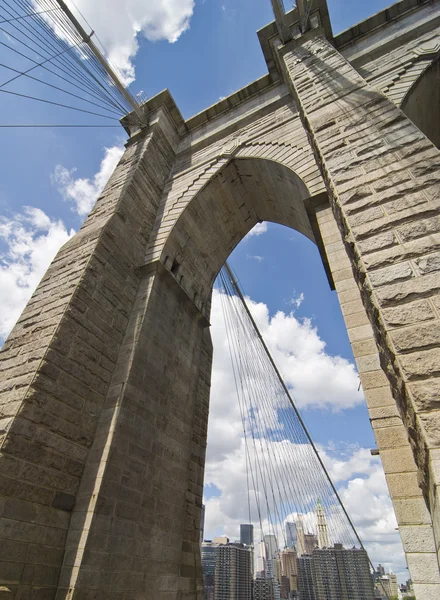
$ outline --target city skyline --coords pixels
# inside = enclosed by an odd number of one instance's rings
[[[202,566],[204,578],[206,600],[245,600],[251,597],[255,600],[375,600],[381,592],[386,599],[386,593],[391,597],[399,590],[397,576],[391,572],[386,573],[381,564],[372,574],[366,551],[362,548],[345,548],[342,544],[336,543],[332,546],[327,547],[326,517],[322,505],[318,502],[316,509],[317,513],[317,524],[321,532],[314,534],[315,546],[302,555],[298,555],[296,547],[280,549],[275,534],[266,534],[255,546],[231,541],[225,536],[219,536],[211,541],[205,540],[202,545]],[[252,525],[243,523],[240,527],[240,534]],[[408,581],[402,589],[410,589],[412,585]],[[253,565],[254,559],[256,566],[255,571]],[[251,588],[248,581],[253,581]],[[242,590],[239,594],[236,589]]]

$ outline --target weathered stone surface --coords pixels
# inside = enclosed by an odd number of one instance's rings
[[[415,260],[415,263],[422,274],[429,273],[435,271],[440,271],[440,253],[435,253],[423,258]]]
[[[427,445],[431,448],[440,448],[440,410],[431,410],[428,414],[428,412],[419,413],[418,417],[421,423],[426,436]]]
[[[423,378],[427,378],[440,375],[440,348],[434,348],[434,349],[421,352],[413,352],[408,355],[402,355],[401,360],[403,373],[407,379]]]
[[[384,309],[382,313],[386,322],[389,327],[394,327],[405,326],[435,319],[435,315],[430,303],[428,300],[421,300],[393,308]]]
[[[412,472],[416,473],[417,469],[411,448],[408,446],[400,448],[395,448],[381,451],[380,455],[384,469],[387,474]]]
[[[435,548],[434,541],[430,532],[430,525],[421,525],[419,526],[403,526],[400,528],[400,532],[405,551],[409,553],[435,553]]]
[[[440,322],[438,321],[432,323],[421,323],[417,325],[398,330],[391,333],[391,338],[395,346],[397,351],[404,352],[408,352],[440,345]]]
[[[432,409],[440,409],[440,380],[436,379],[431,379],[427,381],[411,383],[409,386],[410,391],[415,402],[421,411],[428,411]]]
[[[402,525],[420,524],[431,525],[431,517],[424,499],[420,497],[418,498],[395,499],[393,503],[393,507],[395,512],[398,523]]]
[[[414,276],[413,272],[409,263],[403,263],[382,269],[375,271],[370,274],[370,279],[373,286],[377,287],[393,282],[393,283],[402,280],[402,281],[410,278]]]
[[[431,553],[427,555],[423,553],[416,554],[412,553],[407,556],[408,568],[416,573],[419,580],[414,582],[431,583],[440,583],[440,579],[438,567],[437,557],[435,553]]]

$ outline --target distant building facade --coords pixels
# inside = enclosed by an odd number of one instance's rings
[[[315,548],[312,554],[312,575],[315,593],[315,600],[374,600],[374,586],[370,571],[368,556],[365,550],[356,548],[346,549],[340,544],[336,544],[331,548]]]
[[[279,584],[275,579],[271,578],[257,578],[254,582],[254,591],[253,600],[280,600],[280,588]]]
[[[384,598],[384,599],[388,597],[390,598],[399,596],[399,587],[397,577],[394,573],[390,572],[391,573],[382,575],[376,579],[376,583],[375,587],[377,592],[377,596]]]
[[[252,554],[250,549],[241,544],[235,544],[220,545],[217,547],[215,571],[214,600],[252,600]]]
[[[297,555],[294,548],[288,548],[281,553],[282,574],[281,585],[281,598],[283,599],[292,597],[298,592],[298,578]]]
[[[315,534],[307,533],[305,535],[304,533],[304,538],[305,554],[312,554],[313,550],[317,547],[318,547],[318,538]]]
[[[292,522],[286,522],[285,526],[286,532],[286,540],[287,548],[297,547],[297,535],[296,524],[293,520]]]
[[[240,527],[240,543],[244,544],[248,546],[253,546],[254,540],[253,535],[253,531],[254,527],[253,524],[241,524]]]
[[[210,541],[203,541],[201,548],[201,558],[204,587],[204,596],[205,600],[214,600],[215,570],[216,567],[217,545]]]
[[[312,556],[303,554],[302,556],[298,557],[297,561],[298,569],[298,591],[300,600],[316,600],[312,566]]]

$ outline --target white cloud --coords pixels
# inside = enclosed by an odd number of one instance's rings
[[[259,236],[267,232],[268,227],[267,222],[263,221],[264,222],[257,223],[248,233],[245,237]]]
[[[54,173],[51,176],[52,181],[57,187],[59,191],[65,200],[72,203],[75,211],[82,217],[86,216],[90,211],[117,164],[123,153],[124,149],[118,146],[115,146],[105,149],[104,157],[101,162],[99,171],[91,179],[85,178],[75,178],[76,168],[69,169],[59,164],[55,167]]]
[[[300,307],[304,300],[304,295],[305,294],[301,293],[299,295],[293,294],[293,295],[287,303],[295,309],[297,309]]]
[[[74,234],[73,230],[68,231],[62,221],[52,219],[40,209],[31,207],[25,207],[22,213],[16,214],[11,217],[0,217],[0,339],[8,334],[59,248]]]
[[[135,71],[133,60],[139,48],[139,38],[143,37],[152,42],[164,40],[174,44],[189,27],[195,4],[193,0],[157,0],[147,2],[143,0],[75,0],[75,4],[96,32],[108,52],[110,61],[118,68],[124,81],[127,85],[135,79]],[[73,3],[67,0],[67,4],[78,17],[78,13]]]
[[[326,408],[335,411],[360,405],[364,400],[363,392],[358,391],[359,381],[354,365],[344,358],[327,354],[325,350],[326,344],[320,337],[316,328],[310,319],[297,319],[294,313],[287,314],[281,311],[270,317],[267,305],[247,299],[248,305],[296,403],[300,407]],[[235,388],[232,380],[226,376],[230,368],[229,350],[224,325],[220,292],[214,289],[211,319],[213,337],[215,341],[215,354],[216,360],[213,375],[215,383],[214,390],[228,384],[228,389],[221,392],[224,396],[231,397],[235,395]]]
[[[252,255],[246,254],[246,258],[248,259],[255,260],[260,263],[261,263],[264,261],[264,257],[259,255]]]

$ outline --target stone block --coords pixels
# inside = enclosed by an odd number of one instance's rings
[[[414,583],[436,583],[440,584],[440,576],[438,568],[437,556],[435,552],[431,553],[424,552],[419,554],[413,553],[409,553],[406,558],[407,563],[411,574],[411,578]]]
[[[360,326],[369,324],[369,320],[364,308],[362,307],[362,311],[352,314],[344,315],[345,322],[348,329],[352,329]]]
[[[351,301],[347,301],[342,304],[341,297],[339,297],[341,303],[341,309],[344,317],[360,312],[365,311],[362,303],[358,292],[356,297]],[[356,294],[356,289],[351,291]]]
[[[414,592],[416,598],[420,598],[424,600],[438,600],[439,588],[438,584],[434,583],[414,583]]]
[[[427,348],[435,346],[440,346],[440,324],[439,320],[434,322],[417,324],[417,326],[407,327],[397,330],[391,333],[391,338],[396,348],[400,352],[404,352],[413,351],[418,349]]]
[[[420,300],[396,307],[385,309],[382,312],[385,321],[389,327],[396,327],[405,326],[435,319],[435,314],[428,300]]]
[[[388,382],[386,385],[381,387],[364,390],[367,405],[369,409],[386,406],[395,406],[396,404],[391,392]]]
[[[373,338],[373,334],[372,330],[371,325],[362,325],[348,330],[348,334],[350,342],[352,343],[357,341],[361,341]]]
[[[358,243],[360,251],[365,254],[382,250],[395,244],[396,243],[396,239],[394,231],[386,231],[386,232],[379,234],[363,240]]]
[[[411,447],[409,446],[395,449],[387,449],[381,450],[380,455],[385,473],[387,474],[404,473],[409,472],[416,473],[417,469],[415,463]]]
[[[430,350],[426,350],[422,352],[413,352],[410,354],[401,356],[400,360],[405,377],[409,380],[420,378],[428,378],[433,376],[440,375],[440,348],[435,348]]]
[[[408,436],[404,426],[402,425],[381,429],[375,430],[375,435],[377,442],[378,447],[380,450],[397,448],[401,447],[405,447],[409,445]]]
[[[393,506],[399,526],[402,525],[427,525],[431,526],[431,517],[424,499],[420,493],[420,497],[416,498],[394,499],[393,502]]]
[[[365,340],[357,342],[354,342],[351,344],[354,357],[356,358],[377,353],[377,347],[374,339],[368,339],[370,340]]]
[[[417,417],[425,434],[426,438],[426,443],[429,448],[440,448],[440,410],[433,410],[429,412],[419,413]]]
[[[0,540],[0,561],[9,561],[13,562],[24,563],[26,559],[29,547],[27,543],[14,540],[2,539],[4,540]]]
[[[384,268],[374,271],[369,274],[370,280],[374,287],[379,287],[390,283],[394,283],[398,281],[404,281],[415,276],[409,263],[405,262],[399,264]]]
[[[356,357],[356,362],[357,368],[359,373],[363,373],[380,370],[380,365],[379,356],[377,352],[376,353],[364,356]]]
[[[432,409],[436,410],[440,409],[440,382],[436,379],[430,379],[426,381],[416,382],[410,383],[408,387],[410,391],[417,408],[422,411],[428,411]]]
[[[440,270],[440,252],[436,252],[425,257],[417,259],[414,261],[417,267],[421,274],[429,273]]]
[[[414,525],[410,526],[404,525],[398,528],[399,530],[404,548],[406,553],[431,553],[435,554],[436,550],[432,527],[428,525]]]
[[[360,373],[360,377],[362,384],[363,390],[368,390],[372,388],[376,388],[384,386],[388,384],[388,380],[385,374],[382,370],[377,370],[375,371],[371,371],[363,373]]]

